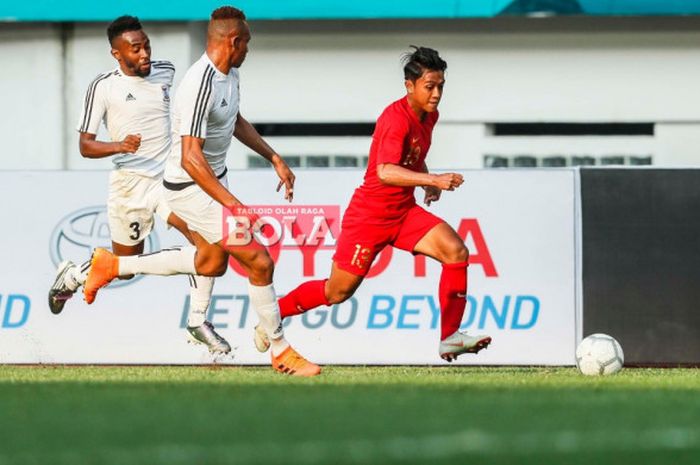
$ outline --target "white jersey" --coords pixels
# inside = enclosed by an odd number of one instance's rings
[[[232,141],[233,133],[239,110],[239,76],[237,68],[231,68],[228,74],[221,73],[211,61],[205,52],[201,58],[190,67],[179,86],[176,93],[172,121],[172,147],[165,170],[164,178],[169,183],[174,184],[193,183],[192,177],[181,167],[181,136],[189,136],[204,139],[203,154],[217,177],[223,175],[226,167],[226,155]]]
[[[137,76],[127,76],[118,68],[110,72],[99,75],[90,85],[86,94],[78,129],[82,133],[97,134],[101,122],[103,120],[113,142],[121,141],[128,135],[141,134],[141,144],[136,153],[117,154],[111,158],[118,169],[152,177],[161,176],[171,144],[170,133],[170,90],[172,86],[175,69],[169,61],[153,61],[149,75],[144,78]]]

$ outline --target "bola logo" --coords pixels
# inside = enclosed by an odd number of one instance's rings
[[[84,208],[70,213],[60,220],[52,233],[50,241],[50,257],[55,267],[63,260],[70,260],[77,264],[83,263],[89,259],[93,249],[99,247],[111,249],[111,239],[106,208],[105,206],[95,206]],[[155,231],[151,231],[144,243],[144,254],[160,249],[159,242]],[[130,280],[115,280],[109,287],[119,287],[134,283],[143,277],[137,276]]]

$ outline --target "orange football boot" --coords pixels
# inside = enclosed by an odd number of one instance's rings
[[[114,279],[118,277],[119,261],[118,257],[107,250],[102,248],[96,248],[92,255],[91,264],[84,286],[84,295],[85,301],[89,304],[93,303],[99,289],[106,286]]]
[[[295,376],[309,377],[319,375],[321,372],[321,367],[307,360],[299,354],[290,346],[277,356],[271,355],[273,369],[284,374]]]

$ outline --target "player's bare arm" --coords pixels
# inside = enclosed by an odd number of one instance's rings
[[[442,190],[447,190],[451,191],[460,186],[463,182],[463,176],[457,173],[432,174],[424,172],[416,172],[392,163],[385,163],[377,165],[377,175],[383,184],[405,187],[433,187]]]
[[[273,150],[263,139],[252,124],[251,124],[239,113],[235,124],[234,135],[237,139],[263,157],[272,163],[272,165],[281,181],[276,188],[278,192],[284,184],[285,190],[285,199],[291,202],[293,199],[293,189],[295,180],[295,176],[282,157]]]
[[[141,142],[141,134],[127,135],[122,141],[110,142],[100,141],[96,140],[96,134],[86,133],[80,133],[79,144],[79,149],[82,156],[86,158],[97,159],[124,153],[134,153],[139,149]]]
[[[208,195],[225,207],[241,206],[243,204],[220,183],[203,154],[202,149],[204,143],[204,139],[188,136],[182,136],[182,167],[192,178]]]
[[[426,206],[430,206],[432,202],[439,200],[441,196],[442,190],[437,187],[433,186],[421,186],[424,190],[424,203]],[[424,162],[420,171],[424,173],[430,173],[426,163]]]

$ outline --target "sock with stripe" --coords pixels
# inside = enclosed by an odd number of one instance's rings
[[[196,327],[202,325],[206,319],[206,314],[211,298],[214,282],[214,278],[210,277],[194,275],[190,275],[190,303],[187,324],[188,327]]]
[[[66,272],[65,279],[65,284],[68,289],[74,292],[81,286],[85,283],[90,266],[91,260],[84,262],[84,263],[70,269]]]
[[[137,274],[143,274],[160,275],[165,276],[179,274],[185,274],[196,275],[195,262],[196,247],[192,246],[185,247],[176,247],[165,249],[152,253],[133,256],[122,256],[118,257],[119,263],[119,276],[127,276]]]
[[[285,339],[277,299],[273,285],[257,286],[249,283],[248,288],[251,304],[257,313],[259,318],[260,324],[267,334],[270,341],[272,353],[276,357],[290,345]]]

